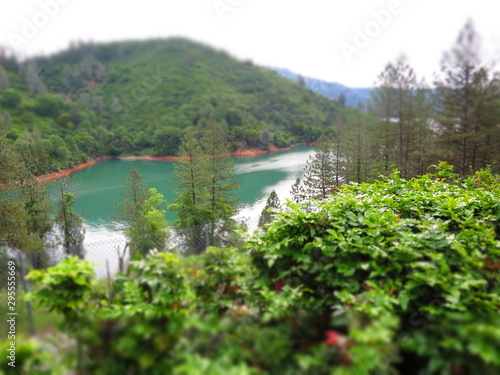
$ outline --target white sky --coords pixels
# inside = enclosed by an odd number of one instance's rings
[[[394,61],[402,53],[406,54],[418,75],[432,82],[432,73],[437,71],[443,52],[451,47],[468,18],[472,18],[483,39],[488,61],[500,59],[500,25],[498,18],[500,7],[498,0],[343,0],[129,0],[0,0],[0,45],[11,46],[10,40],[14,34],[25,38],[25,42],[16,46],[15,51],[22,56],[52,53],[68,46],[70,41],[82,40],[105,41],[156,37],[183,36],[226,50],[235,57],[252,60],[258,64],[287,68],[303,75],[341,83],[353,87],[371,86],[386,63]],[[398,10],[360,52],[352,55],[349,63],[339,46],[343,42],[355,45],[356,27],[364,30],[369,24],[376,33],[372,13],[387,10],[393,1],[400,4]],[[233,4],[221,19],[214,7],[214,3]],[[38,23],[38,30],[34,32],[26,26],[26,20]],[[53,5],[45,12],[41,4],[58,4],[58,10]]]

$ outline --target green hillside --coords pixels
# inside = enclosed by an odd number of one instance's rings
[[[190,128],[201,129],[213,120],[226,128],[233,149],[240,147],[259,147],[265,150],[271,143],[281,148],[299,142],[316,140],[323,130],[330,125],[337,112],[341,110],[336,103],[249,61],[240,61],[221,51],[180,38],[173,39],[80,45],[55,55],[21,63],[3,58],[0,62],[8,83],[0,87],[0,110],[3,126],[8,128],[8,139],[24,157],[35,173],[44,173],[84,161],[93,156],[131,154],[176,155],[183,133]]]

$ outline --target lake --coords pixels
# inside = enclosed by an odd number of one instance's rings
[[[96,243],[117,241],[124,238],[120,232],[110,229],[115,224],[109,215],[115,213],[115,202],[122,199],[120,192],[132,166],[136,167],[148,185],[155,188],[164,195],[167,202],[171,204],[176,195],[173,183],[176,179],[174,173],[174,162],[132,161],[112,159],[73,173],[69,178],[71,191],[77,196],[78,200],[75,206],[75,211],[83,215],[86,231],[85,243],[87,247],[92,247]],[[314,154],[313,148],[305,146],[300,146],[291,150],[251,157],[235,157],[235,171],[240,183],[238,194],[241,198],[238,217],[247,219],[250,230],[255,229],[258,218],[271,191],[275,190],[281,202],[290,197],[289,192],[297,177],[302,177],[306,163],[310,155]],[[169,221],[175,220],[175,213],[169,211],[166,216]],[[49,189],[52,193],[56,188],[57,182],[52,182]]]

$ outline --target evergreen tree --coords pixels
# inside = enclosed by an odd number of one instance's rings
[[[205,188],[208,200],[208,209],[210,214],[209,231],[209,243],[213,246],[222,246],[226,244],[224,239],[229,238],[228,234],[234,229],[235,223],[231,218],[237,213],[237,205],[240,199],[235,193],[239,187],[239,183],[234,174],[234,162],[230,155],[229,148],[227,142],[227,135],[219,125],[212,123],[205,130],[201,139],[202,150],[206,157],[206,169],[207,185]]]
[[[128,179],[124,183],[124,189],[120,192],[123,197],[122,201],[117,204],[117,210],[119,214],[113,216],[114,220],[123,225],[123,230],[128,238],[130,249],[132,254],[138,252],[144,255],[149,251],[153,249],[164,249],[166,241],[166,235],[162,229],[166,230],[165,211],[158,207],[163,201],[159,200],[160,195],[154,190],[145,185],[142,177],[134,166],[130,170]],[[165,228],[160,229],[159,221],[161,216],[162,211],[165,224]]]
[[[327,136],[324,133],[318,140],[316,144],[316,152],[314,156],[310,156],[305,168],[304,184],[306,188],[307,196],[311,199],[324,199],[334,192],[336,180],[334,159],[331,139]]]
[[[333,146],[333,151],[335,172],[335,186],[339,187],[342,181],[346,176],[346,169],[348,157],[348,143],[346,142],[348,138],[347,120],[343,114],[337,114],[335,117],[333,129],[334,129],[335,140],[335,144]]]
[[[194,133],[188,132],[185,136],[179,150],[179,157],[174,167],[174,172],[177,179],[174,184],[180,191],[175,193],[179,196],[175,199],[176,204],[170,206],[170,209],[178,212],[179,219],[183,227],[190,227],[203,224],[207,221],[208,203],[208,197],[206,187],[208,184],[208,176],[206,172],[207,164],[206,157],[203,155],[201,147]]]
[[[429,125],[430,113],[425,85],[417,80],[415,73],[408,63],[405,57],[400,57],[395,64],[388,64],[385,69],[380,75],[377,89],[372,92],[371,97],[372,112],[379,118],[381,129],[381,146],[384,162],[383,171],[386,175],[394,168],[398,168],[403,178],[414,176],[422,166],[422,162],[429,150],[429,142],[430,138]],[[425,144],[427,149],[422,149]]]
[[[302,184],[301,183],[300,178],[296,178],[296,182],[292,185],[291,189],[290,194],[292,198],[292,202],[300,204],[301,203],[303,203],[306,198],[306,195],[305,190]]]
[[[63,247],[65,254],[76,256],[83,259],[85,254],[83,243],[85,234],[85,230],[83,226],[83,221],[81,216],[74,212],[73,206],[76,201],[75,196],[71,193],[68,192],[68,184],[67,179],[62,179],[59,184],[59,208],[55,220],[58,225],[61,234]]]
[[[18,247],[22,246],[23,240],[27,236],[25,225],[23,225],[25,217],[25,213],[22,206],[16,198],[14,186],[22,170],[22,166],[16,153],[10,148],[5,137],[6,133],[5,128],[0,125],[0,220],[0,247],[6,245],[19,248]]]
[[[357,118],[352,119],[343,126],[343,130],[340,134],[342,138],[339,141],[339,146],[335,148],[334,152],[340,156],[342,160],[335,160],[335,172],[340,171],[343,177],[336,176],[336,185],[340,182],[356,182],[360,183],[369,179],[367,172],[369,168],[373,168],[373,158],[369,157],[370,153],[370,146],[367,129],[367,125],[358,112]]]
[[[21,169],[21,165],[18,160],[18,157],[12,149],[7,142],[6,136],[7,130],[2,121],[2,117],[0,117],[0,185],[8,185],[16,181],[19,175]]]
[[[411,137],[411,126],[412,118],[409,117],[413,114],[413,96],[417,88],[417,83],[415,74],[413,70],[407,63],[405,58],[400,58],[391,70],[390,77],[393,81],[396,98],[396,115],[395,119],[397,123],[397,159],[398,161],[397,166],[400,171],[403,178],[406,178],[408,174],[409,158],[409,145]]]
[[[154,249],[161,251],[165,249],[168,235],[167,224],[165,217],[166,211],[164,208],[165,203],[164,196],[158,192],[154,187],[148,190],[148,198],[144,201],[140,216],[135,224],[126,233],[130,239],[130,246],[132,253],[138,252],[145,256],[150,251]]]
[[[207,184],[209,207],[212,217],[213,222],[220,220],[226,220],[236,214],[236,206],[240,199],[236,194],[239,184],[234,174],[234,162],[230,155],[229,148],[227,142],[227,136],[220,126],[212,123],[204,132],[201,141],[202,149],[207,158],[205,164],[206,168]]]
[[[273,190],[267,199],[266,204],[259,217],[258,226],[263,229],[270,223],[271,223],[276,213],[271,210],[280,208],[280,202],[278,197],[275,191]]]
[[[481,63],[480,59],[481,53],[479,36],[470,20],[462,30],[456,43],[451,52],[445,54],[441,64],[441,77],[436,83],[437,118],[442,135],[443,145],[449,152],[444,159],[458,166],[460,175],[464,175],[471,170],[474,170],[496,160],[491,155],[498,156],[499,143],[498,138],[492,139],[498,119],[492,119],[489,111],[498,105],[498,95],[499,91],[498,82],[492,75],[488,68]]]
[[[430,98],[430,90],[422,84],[418,87],[413,96],[413,107],[416,115],[412,116],[412,124],[411,122],[412,132],[411,141],[409,149],[409,176],[415,176],[422,175],[426,173],[429,166],[440,160],[436,153],[437,145],[437,133],[432,129],[431,124],[433,113],[433,104]]]
[[[396,160],[395,127],[391,120],[395,112],[395,103],[393,99],[393,89],[389,87],[385,88],[380,86],[375,91],[371,93],[370,102],[371,108],[375,115],[379,120],[378,126],[380,130],[379,140],[383,165],[383,170],[386,175],[396,166]],[[379,77],[379,82],[384,82],[385,78],[384,75],[388,68],[386,66],[386,70]]]
[[[112,215],[113,219],[124,226],[124,231],[127,232],[131,231],[137,224],[140,221],[145,202],[149,195],[149,186],[144,185],[143,178],[138,172],[136,168],[132,167],[129,172],[129,177],[124,183],[124,189],[120,192],[123,197],[122,201],[117,204],[118,215]]]
[[[20,72],[24,79],[30,91],[36,94],[44,94],[48,92],[48,91],[43,81],[40,76],[38,67],[35,62],[27,62],[21,66],[21,72]]]
[[[184,237],[187,248],[200,252],[204,250],[206,242],[204,238],[204,227],[210,220],[210,212],[207,186],[209,181],[206,171],[207,160],[203,153],[200,145],[194,133],[188,132],[185,136],[179,150],[180,155],[174,167],[174,173],[178,180],[173,183],[179,190],[173,204],[169,205],[169,209],[177,212],[178,218],[175,224],[180,233]]]
[[[22,174],[18,188],[18,199],[24,210],[25,224],[26,228],[27,240],[20,249],[26,252],[31,264],[36,269],[46,268],[50,262],[48,250],[53,246],[50,242],[48,237],[53,228],[53,222],[50,217],[50,213],[52,209],[47,189],[45,183],[37,181],[35,177],[25,170]]]
[[[204,131],[200,143],[192,133],[187,134],[180,148],[180,157],[175,167],[175,174],[179,181],[174,183],[180,190],[174,203],[168,208],[178,213],[179,219],[176,224],[185,238],[190,250],[203,251],[207,245],[217,246],[226,244],[231,237],[230,233],[234,228],[236,224],[232,218],[236,213],[236,207],[239,200],[235,193],[239,186],[234,174],[234,163],[230,155],[225,134],[218,125],[212,124]]]
[[[0,65],[0,89],[7,90],[10,86],[10,84],[8,76],[4,68]]]

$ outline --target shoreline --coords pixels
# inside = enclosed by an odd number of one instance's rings
[[[60,170],[60,171],[38,176],[35,178],[40,182],[48,182],[56,180],[62,178],[66,177],[79,170],[81,170],[97,164],[105,160],[109,160],[113,157],[105,156],[103,157],[96,157],[92,158],[87,162],[79,164],[74,167],[67,169]]]
[[[82,163],[73,167],[68,169],[64,169],[60,171],[38,176],[36,176],[36,179],[41,182],[48,182],[60,179],[68,176],[75,172],[89,167],[98,164],[103,161],[111,159],[115,159],[133,161],[137,160],[150,161],[175,162],[180,158],[177,156],[158,156],[142,155],[140,156],[119,156],[115,157],[107,156],[91,158],[88,162]],[[240,148],[235,151],[230,153],[231,156],[240,157],[249,157],[258,156],[281,151],[286,151],[292,149],[299,145],[294,145],[284,148],[279,148],[273,145],[270,145],[267,150],[263,150],[256,148]]]

